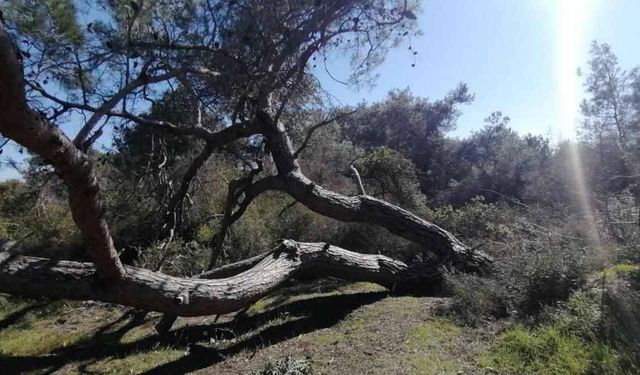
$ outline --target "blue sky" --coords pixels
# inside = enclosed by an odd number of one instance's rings
[[[578,99],[583,98],[581,80],[576,73],[578,67],[585,67],[588,57],[589,46],[592,40],[609,43],[618,56],[622,66],[628,68],[640,64],[640,0],[425,0],[418,20],[424,35],[412,39],[413,50],[418,51],[416,67],[411,67],[413,59],[407,47],[392,51],[387,60],[378,70],[380,77],[374,90],[354,91],[325,77],[327,88],[342,102],[352,104],[365,100],[370,102],[383,99],[390,89],[409,87],[415,95],[436,99],[443,96],[460,82],[465,82],[476,96],[474,103],[464,107],[455,135],[464,136],[481,127],[484,119],[493,111],[499,110],[512,118],[511,126],[520,132],[547,135],[557,140],[562,137],[571,137],[571,134],[561,134],[562,112],[568,105],[561,95],[559,73],[576,86]],[[575,66],[564,67],[564,72],[558,73],[558,60],[566,60],[561,35],[564,25],[572,20],[577,24],[568,27],[578,34],[568,41],[573,45]],[[339,61],[334,67],[333,76],[345,78],[346,74],[340,75],[343,65]],[[578,20],[573,16],[577,13],[584,13]],[[578,108],[574,102],[572,110],[577,114]]]
[[[583,96],[580,78],[576,74],[577,68],[586,66],[589,46],[592,40],[609,43],[618,57],[623,68],[630,68],[640,64],[640,0],[424,0],[418,19],[423,35],[412,38],[412,49],[418,51],[415,67],[410,67],[414,57],[406,44],[391,52],[386,61],[377,71],[380,76],[374,88],[357,90],[335,82],[325,75],[319,74],[325,86],[342,104],[355,104],[364,100],[371,102],[383,99],[390,89],[409,87],[415,95],[435,99],[442,97],[460,82],[465,82],[477,97],[471,105],[463,107],[457,130],[451,133],[456,136],[465,136],[482,127],[484,118],[497,109],[512,118],[511,126],[519,132],[547,135],[556,140],[572,136],[568,118],[578,113],[578,102]],[[330,68],[334,76],[345,79],[348,74],[346,61],[334,61]],[[13,169],[0,165],[0,181],[18,176]],[[8,148],[3,156],[18,157],[15,148]]]

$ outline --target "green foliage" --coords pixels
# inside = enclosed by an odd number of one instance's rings
[[[584,256],[576,249],[556,246],[539,250],[525,250],[515,254],[508,260],[501,262],[499,270],[493,277],[486,278],[465,274],[448,274],[445,279],[449,290],[455,297],[449,311],[458,319],[467,324],[476,325],[483,321],[514,315],[522,318],[531,317],[535,319],[548,306],[554,306],[567,299],[586,282],[588,272],[584,264]]]
[[[377,147],[386,147],[396,151],[413,162],[420,172],[419,176],[422,189],[428,196],[432,196],[434,192],[447,186],[448,182],[445,165],[449,163],[447,159],[445,133],[455,128],[460,105],[470,103],[473,99],[466,85],[461,84],[442,99],[432,102],[426,99],[416,97],[407,90],[390,91],[385,101],[368,105],[362,104],[355,114],[346,118],[341,124],[345,137],[363,149],[371,149]]]
[[[15,181],[0,183],[0,238],[20,241],[20,246],[38,254],[51,256],[57,258],[67,256],[75,252],[80,245],[80,236],[72,217],[66,201],[55,196],[53,192],[46,189],[39,191],[24,183]]]
[[[509,329],[498,337],[490,352],[480,360],[480,365],[486,369],[495,369],[500,373],[572,375],[577,374],[621,374],[614,352],[604,344],[594,343],[587,343],[578,336],[564,333],[552,325],[531,329],[519,325]]]
[[[298,359],[290,357],[285,357],[287,358],[274,362],[267,362],[267,363],[262,370],[252,372],[253,375],[309,375],[313,374],[311,365],[308,359]]]
[[[18,31],[24,34],[41,38],[43,42],[51,45],[59,45],[61,40],[67,41],[73,45],[77,46],[83,43],[84,39],[76,14],[76,8],[72,0],[46,0],[42,1],[20,0],[9,0],[1,7],[7,19],[13,21]]]
[[[277,217],[281,209],[286,205],[284,197],[279,194],[265,194],[253,202],[242,217],[231,229],[227,236],[225,246],[228,256],[228,261],[237,261],[263,252],[272,248],[280,237],[277,230],[278,226]]]
[[[505,204],[485,203],[484,198],[476,198],[466,205],[456,209],[449,205],[429,212],[426,216],[472,243],[476,243],[496,258],[498,262],[495,273],[488,278],[456,273],[446,274],[445,281],[455,298],[450,311],[460,320],[468,324],[475,325],[485,320],[513,315],[523,317],[536,316],[546,306],[553,306],[566,299],[586,282],[589,269],[587,265],[589,256],[584,248],[577,246],[577,240],[569,241],[571,228],[563,228],[561,215],[558,221],[546,211],[511,207]]]
[[[424,209],[425,203],[425,197],[420,190],[420,186],[415,165],[411,160],[405,158],[398,152],[383,146],[374,148],[364,157],[356,162],[355,164],[363,180],[367,194],[388,200],[410,210]]]
[[[620,362],[625,369],[629,369],[629,373],[638,373],[640,369],[640,325],[637,318],[640,313],[640,288],[638,288],[640,277],[640,273],[636,272],[634,274],[619,278],[606,290],[604,295],[600,295],[603,304],[602,321],[597,332],[598,336],[606,339],[620,352]]]
[[[585,255],[581,249],[569,246],[551,246],[538,249],[525,249],[520,253],[515,255],[503,272],[501,277],[506,284],[517,308],[522,313],[526,315],[534,314],[540,311],[543,306],[552,305],[560,301],[566,300],[570,295],[585,283],[587,276],[587,270],[585,266]]]
[[[364,154],[363,150],[356,146],[352,142],[343,139],[342,129],[335,127],[325,127],[316,132],[310,146],[301,153],[300,165],[308,176],[318,183],[331,189],[346,193],[357,193],[356,186],[353,181],[349,167],[353,161],[359,159]],[[302,134],[300,134],[298,143],[302,142]]]
[[[426,212],[425,216],[434,222],[455,234],[463,238],[471,240],[481,239],[482,241],[493,240],[503,240],[521,231],[522,228],[528,224],[519,211],[504,204],[486,203],[485,198],[477,196],[463,206],[456,208],[450,205],[445,205]]]
[[[573,294],[566,302],[559,305],[559,307],[546,310],[543,315],[545,320],[551,322],[565,334],[572,334],[588,340],[596,340],[598,336],[598,331],[604,318],[602,304],[601,295],[592,291],[580,290]]]
[[[486,119],[486,126],[461,142],[455,152],[456,163],[452,172],[451,189],[441,197],[455,205],[462,204],[478,194],[485,197],[488,202],[505,201],[513,200],[520,201],[527,198],[527,188],[537,171],[548,171],[552,158],[552,152],[548,140],[540,136],[520,135],[508,127],[509,118],[503,116],[500,112],[496,112]]]
[[[509,373],[590,374],[635,374],[640,368],[639,356],[640,350],[640,326],[635,318],[640,311],[640,293],[633,281],[637,278],[636,269],[627,274],[631,267],[613,267],[606,272],[609,281],[603,286],[598,279],[589,287],[575,293],[565,302],[554,308],[547,308],[541,316],[541,323],[536,327],[527,328],[519,325],[509,329],[499,337],[489,353],[481,361],[482,365]],[[621,273],[612,273],[612,269],[619,269]]]
[[[449,315],[463,324],[471,326],[476,326],[488,320],[492,320],[506,317],[511,313],[510,308],[511,302],[507,291],[500,281],[492,278],[485,278],[473,275],[465,274],[454,274],[448,273],[444,275],[446,288],[454,297],[450,305],[445,308],[442,312],[447,315]]]

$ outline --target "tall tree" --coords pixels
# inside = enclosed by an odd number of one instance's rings
[[[616,239],[623,240],[612,220],[611,209],[613,196],[629,188],[633,192],[636,202],[640,202],[640,170],[637,165],[640,160],[640,152],[638,140],[640,135],[640,103],[637,98],[640,79],[640,70],[637,68],[627,71],[621,68],[617,58],[609,45],[593,41],[590,52],[589,69],[584,85],[589,96],[581,104],[583,118],[580,135],[582,139],[589,147],[597,162],[592,165],[591,189],[595,206],[604,214],[610,232]]]
[[[0,132],[48,162],[67,186],[71,211],[93,263],[60,261],[22,256],[10,250],[1,254],[0,266],[0,291],[14,293],[81,299],[96,299],[184,316],[232,312],[264,296],[289,278],[334,276],[352,280],[366,280],[397,288],[422,286],[433,278],[435,267],[445,264],[465,270],[487,270],[492,259],[477,250],[470,249],[445,230],[397,206],[364,194],[345,196],[318,186],[304,174],[297,159],[304,141],[295,148],[281,119],[296,102],[312,95],[317,86],[312,67],[314,59],[325,59],[333,53],[349,53],[354,61],[352,79],[363,79],[388,51],[415,27],[416,4],[406,1],[355,0],[351,1],[269,1],[207,0],[144,2],[113,0],[98,4],[98,17],[74,22],[71,1],[51,1],[41,2],[17,2],[3,9],[9,24],[0,28]],[[261,256],[192,279],[176,278],[157,272],[123,265],[116,252],[102,204],[100,185],[88,154],[104,129],[115,121],[131,122],[176,135],[194,137],[203,144],[202,150],[186,169],[165,209],[169,239],[177,222],[176,215],[195,176],[214,150],[237,141],[250,139],[264,148],[246,175],[230,183],[222,233],[238,218],[255,197],[266,191],[282,191],[315,212],[338,220],[374,224],[427,248],[437,257],[435,263],[409,265],[380,255],[358,254],[326,244],[299,243],[285,239],[276,249]],[[190,88],[216,121],[191,122],[187,117],[175,123],[145,116],[149,103],[154,104],[163,92],[179,84]],[[72,141],[58,125],[72,112],[84,114],[87,118]],[[32,25],[34,14],[44,17],[38,24],[50,25],[63,37],[55,39],[56,49],[52,51],[50,35]],[[65,9],[64,25],[49,11],[60,5]]]
[[[534,179],[533,175],[540,171],[548,171],[550,166],[552,154],[547,140],[540,136],[527,135],[521,136],[508,127],[510,119],[499,112],[493,112],[485,121],[486,126],[467,139],[462,141],[456,153],[458,163],[453,174],[453,188],[448,199],[455,204],[463,203],[476,196],[480,195],[490,202],[504,200],[509,201],[527,199],[527,188]]]
[[[443,160],[446,156],[445,149],[445,134],[455,128],[460,105],[470,103],[473,99],[466,85],[461,84],[441,100],[431,101],[413,96],[408,90],[391,91],[385,101],[370,105],[362,104],[356,114],[347,118],[342,121],[345,129],[345,136],[356,144],[366,149],[385,146],[399,152],[414,163],[420,172],[419,176],[423,192],[430,197],[447,186],[448,182],[442,168]]]

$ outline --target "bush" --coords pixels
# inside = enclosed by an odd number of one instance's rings
[[[476,326],[483,321],[498,318],[506,317],[509,313],[509,300],[506,289],[496,279],[486,278],[468,274],[460,274],[446,273],[444,278],[446,290],[455,296],[455,297],[446,312],[461,323],[467,325]]]
[[[600,335],[605,338],[621,352],[620,360],[624,368],[629,369],[629,373],[640,374],[640,324],[637,317],[640,316],[640,291],[635,284],[638,280],[638,274],[630,275],[633,280],[628,281],[623,279],[614,282],[607,289],[602,299],[603,303],[603,318]],[[627,283],[631,284],[630,288]]]
[[[530,328],[520,325],[513,327],[500,336],[490,351],[481,361],[482,365],[509,373],[590,374],[636,374],[640,372],[640,325],[637,321],[637,317],[640,313],[640,293],[633,281],[638,275],[626,272],[623,276],[611,276],[603,290],[599,280],[594,280],[590,287],[575,293],[566,301],[553,308],[546,308],[540,316],[539,326]],[[617,269],[631,269],[628,267],[613,267]]]
[[[556,326],[564,332],[568,334],[575,334],[585,339],[596,340],[599,335],[598,334],[603,317],[601,301],[600,296],[593,292],[583,291],[578,291],[571,296],[567,302],[561,304],[556,308],[546,310],[544,320],[549,321],[553,321]]]
[[[65,198],[56,196],[52,191],[54,187],[46,185],[42,191],[37,191],[25,183],[16,181],[0,182],[0,239],[6,239],[18,241],[27,254],[31,254],[59,259],[78,257],[81,252],[81,240],[80,235],[72,218],[71,213]]]
[[[585,283],[587,276],[587,270],[585,266],[585,254],[583,250],[568,246],[552,246],[536,249],[528,249],[524,248],[505,265],[500,278],[502,284],[507,286],[514,305],[520,314],[527,316],[534,315],[540,312],[544,306],[549,306],[568,299],[570,295]]]
[[[473,241],[479,239],[484,241],[504,239],[510,235],[516,230],[519,219],[517,210],[510,207],[505,204],[485,203],[484,197],[475,197],[463,207],[455,208],[449,205],[443,206],[431,211],[426,212],[426,217],[438,225],[467,240]]]
[[[554,306],[567,299],[587,281],[587,270],[584,264],[585,253],[575,248],[553,245],[546,248],[536,249],[519,248],[511,258],[500,263],[497,272],[490,278],[482,278],[477,276],[462,274],[448,274],[445,278],[446,285],[454,297],[450,312],[463,322],[470,325],[476,325],[479,321],[513,315],[523,318],[537,318],[538,314],[547,306]]]
[[[274,362],[276,363],[268,362],[263,369],[252,373],[254,375],[309,375],[313,374],[311,365],[308,359],[295,359],[291,357],[286,357],[285,359]]]

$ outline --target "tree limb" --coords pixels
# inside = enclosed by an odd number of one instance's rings
[[[259,195],[265,191],[276,189],[279,185],[279,180],[272,176],[264,178],[256,182],[252,182],[253,176],[261,171],[262,167],[260,165],[259,168],[252,170],[248,176],[230,182],[228,188],[228,192],[224,210],[224,215],[222,220],[220,229],[213,238],[211,242],[211,256],[208,269],[214,268],[220,255],[225,238],[229,229],[236,221],[240,219],[252,201]],[[237,202],[241,195],[243,195],[242,201]],[[236,205],[238,209],[234,211]]]
[[[150,77],[145,74],[141,74],[141,75],[124,86],[108,100],[104,102],[90,118],[80,130],[73,141],[74,145],[84,150],[87,150],[86,140],[90,133],[102,117],[110,113],[116,105],[134,90],[142,86],[160,82],[175,78],[177,75],[185,73],[184,69],[178,69],[159,75]]]
[[[192,180],[196,175],[198,171],[215,150],[215,146],[212,142],[207,142],[202,150],[191,163],[185,172],[181,179],[180,187],[176,193],[172,195],[167,206],[167,210],[165,216],[165,225],[172,231],[178,223],[177,217],[178,213],[178,208],[182,203],[191,185]]]
[[[0,81],[3,85],[0,95],[0,132],[38,155],[52,164],[69,189],[69,199],[72,216],[84,239],[97,268],[105,278],[119,279],[125,276],[125,271],[117,255],[104,214],[98,182],[87,156],[75,147],[71,141],[55,126],[48,123],[37,113],[31,110],[26,102],[21,64],[10,38],[0,23]]]
[[[308,129],[305,137],[299,148],[293,153],[293,158],[297,159],[300,153],[307,147],[309,142],[313,136],[314,133],[320,128],[340,119],[350,115],[356,112],[355,110],[349,112],[336,115],[330,118],[324,120],[312,126]]]
[[[276,190],[284,191],[311,210],[328,217],[342,221],[367,223],[382,227],[399,236],[425,247],[443,260],[447,260],[449,264],[462,270],[485,272],[492,268],[493,259],[479,250],[470,249],[449,232],[397,206],[379,199],[365,195],[347,196],[328,190],[312,182],[301,170],[294,153],[290,139],[283,125],[275,121],[264,111],[256,116],[262,123],[262,128],[278,172],[277,178],[282,182]]]
[[[410,267],[402,262],[378,254],[360,254],[323,243],[305,243],[285,240],[275,249],[268,253],[257,264],[243,272],[221,279],[187,279],[174,277],[143,269],[126,266],[126,277],[116,282],[115,287],[109,287],[94,276],[96,269],[92,264],[68,261],[56,261],[33,257],[17,256],[0,266],[0,292],[23,295],[82,300],[97,300],[125,305],[149,311],[156,311],[179,316],[192,316],[224,314],[236,311],[256,301],[279,287],[288,280],[294,278],[310,279],[326,277],[334,277],[351,281],[369,281],[390,288],[394,286],[402,288],[428,288],[440,275],[436,269],[427,270],[427,266]]]
[[[358,195],[366,195],[364,187],[359,173],[355,166],[352,163],[350,166],[358,191]]]

